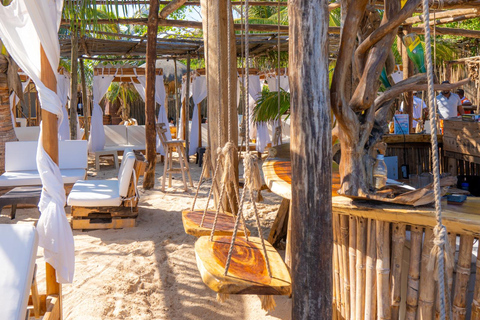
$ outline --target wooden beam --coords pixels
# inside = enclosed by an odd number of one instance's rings
[[[291,94],[291,128],[295,128],[291,143],[292,173],[292,217],[291,221],[292,255],[292,319],[332,319],[332,249],[333,245],[331,181],[332,177],[331,121],[328,76],[328,9],[326,1],[318,0],[290,0],[289,20],[291,24],[289,50],[289,71]]]
[[[158,29],[158,17],[159,5],[158,0],[150,0],[150,5],[148,19],[146,65],[145,71],[146,73],[146,82],[145,95],[146,99],[145,104],[145,123],[146,145],[146,152],[148,164],[144,177],[143,187],[147,190],[152,189],[155,184],[156,147],[155,111],[155,92],[156,70],[156,41]]]
[[[58,116],[43,109],[41,110],[42,120],[42,138],[43,146],[46,152],[54,162],[58,165],[59,161],[58,150]],[[55,74],[50,64],[42,46],[40,49],[40,54],[41,70],[40,79],[46,87],[55,92],[57,89],[57,82]],[[58,295],[58,301],[60,310],[62,310],[61,285],[56,280],[56,269],[48,263],[46,263],[46,295]]]
[[[466,15],[471,14],[477,14],[479,13],[478,9],[474,8],[469,8],[467,9],[463,9],[449,10],[440,12],[436,12],[435,15],[433,14],[430,15],[430,22],[433,23],[434,19],[452,18],[453,17]],[[406,19],[404,23],[404,25],[414,24],[418,23],[425,22],[423,15],[417,15],[419,16],[414,16]]]
[[[94,22],[86,22],[87,24],[106,25],[116,24],[131,25],[147,25],[147,19],[143,18],[127,18],[125,19],[98,19]],[[183,20],[159,19],[158,26],[178,27],[198,29],[202,29],[202,22]],[[249,24],[250,31],[267,32],[278,32],[278,25],[256,24]],[[242,30],[244,24],[234,24],[234,30]],[[280,32],[287,33],[288,31],[288,26],[282,25],[280,28]],[[70,20],[62,20],[62,25],[70,25]]]
[[[451,35],[470,38],[480,38],[480,31],[478,30],[472,30],[460,29],[452,28],[436,27],[436,34],[439,35]],[[423,27],[412,27],[412,32],[419,34],[424,34],[424,30]]]
[[[148,4],[148,1],[130,0],[125,0],[123,1],[118,1],[117,5],[137,5]],[[249,6],[277,6],[276,2],[272,3],[271,1],[249,1]],[[187,6],[200,6],[200,1],[187,1],[182,5]],[[111,1],[108,2],[104,0],[97,0],[96,3],[97,6],[101,5],[105,5],[111,3]],[[245,1],[231,1],[232,5],[240,6],[245,4]],[[168,5],[173,1],[159,1],[159,5]],[[64,3],[68,4],[72,2],[79,2],[78,0],[74,1],[68,0]],[[287,2],[281,2],[281,6],[287,6]],[[336,5],[336,3],[332,3],[334,4],[329,5]],[[332,8],[336,8],[335,6]]]
[[[163,8],[159,15],[159,19],[166,19],[170,14],[174,12],[182,6],[184,5],[184,3],[188,0],[172,0]]]

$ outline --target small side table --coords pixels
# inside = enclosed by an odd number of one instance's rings
[[[112,156],[114,161],[115,169],[118,169],[118,152],[115,150],[103,150],[99,151],[95,151],[95,164],[97,173],[99,170],[100,172],[100,157],[107,156]]]
[[[12,205],[10,217],[12,220],[15,219],[16,209],[18,204],[23,204],[38,205],[40,199],[42,188],[41,186],[35,186],[31,187],[17,187],[11,190],[0,197],[0,213],[4,206]]]

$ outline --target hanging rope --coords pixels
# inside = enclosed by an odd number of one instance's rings
[[[436,260],[438,275],[438,281],[440,300],[440,319],[446,319],[445,288],[445,249],[447,242],[448,244],[446,227],[442,223],[441,200],[440,180],[439,160],[437,134],[436,115],[434,104],[434,79],[432,58],[431,45],[431,37],[429,19],[429,0],[423,0],[423,9],[425,36],[425,40],[427,67],[428,91],[429,106],[431,133],[431,140],[433,159],[434,188],[436,220],[437,224],[434,229],[434,245],[431,252],[431,258]]]
[[[231,90],[232,85],[231,76],[231,33],[232,29],[231,24],[231,1],[227,1],[227,46],[228,50],[227,59],[228,66],[227,67],[228,73],[228,78],[227,83],[228,87],[227,92],[228,98],[227,96],[228,112],[228,137],[227,141],[229,142],[233,141],[231,139]]]

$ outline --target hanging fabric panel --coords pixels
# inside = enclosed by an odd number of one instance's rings
[[[14,127],[16,127],[14,112],[16,104],[20,101],[20,99],[15,93],[13,91],[9,98],[10,104],[10,110],[12,121],[13,128]],[[27,86],[30,82],[30,79],[26,78],[28,79],[24,82],[22,82],[22,92],[25,92],[25,90]]]
[[[88,142],[88,146],[89,152],[93,152],[103,150],[105,143],[105,134],[103,124],[103,112],[99,104],[99,103],[107,91],[110,85],[115,77],[114,75],[103,75],[99,76],[94,76],[93,83],[93,109],[91,117],[90,132],[90,138]]]
[[[191,88],[194,105],[191,128],[189,138],[189,156],[195,154],[199,145],[199,135],[201,128],[199,125],[198,112],[198,105],[207,97],[206,76],[197,76],[193,81]]]
[[[8,6],[0,6],[0,37],[7,50],[19,66],[34,82],[37,88],[42,109],[57,115],[60,124],[63,118],[62,102],[56,93],[46,87],[40,79],[41,73],[41,45],[52,69],[57,70],[60,57],[60,49],[58,39],[58,33],[63,5],[63,0],[15,0]],[[44,150],[41,130],[37,152],[37,165],[43,187],[40,201],[38,205],[41,214],[36,227],[39,237],[39,245],[44,248],[44,255],[46,262],[52,265],[56,270],[56,280],[60,283],[71,283],[73,280],[75,263],[73,235],[64,210],[66,199],[62,177],[57,165]]]
[[[68,100],[70,85],[70,80],[68,76],[59,74],[57,77],[57,93],[61,101],[62,105],[63,119],[59,127],[58,132],[59,140],[70,140],[70,130],[68,114],[66,107]]]
[[[157,117],[157,123],[165,123],[168,127],[168,119],[166,114],[166,110],[164,106],[164,103],[166,95],[164,84],[164,76],[157,75],[155,82],[155,102],[160,105],[159,110]],[[145,89],[146,87],[146,76],[137,76],[137,78],[140,83],[136,83],[132,81],[136,89],[139,93],[144,102],[146,99]],[[160,141],[158,135],[156,137],[156,152],[162,155],[165,155]],[[171,134],[169,130],[167,130],[166,135],[167,140],[171,140]]]

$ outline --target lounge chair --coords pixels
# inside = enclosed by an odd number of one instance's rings
[[[32,282],[34,278],[35,264],[38,245],[38,236],[34,227],[29,225],[0,225],[0,319],[19,320],[25,319],[27,314],[27,309]]]
[[[75,183],[67,199],[67,204],[71,206],[72,220],[72,229],[104,229],[134,227],[136,224],[136,218],[138,215],[138,200],[137,185],[139,176],[143,175],[146,165],[145,157],[139,152],[134,152],[130,150],[126,150],[120,167],[117,180],[80,180]]]

